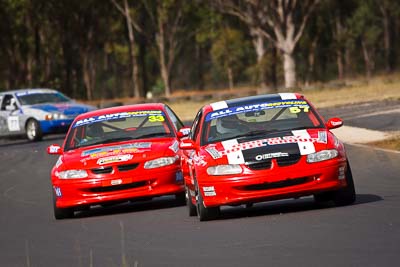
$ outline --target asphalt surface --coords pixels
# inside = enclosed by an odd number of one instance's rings
[[[345,125],[349,125],[355,127],[366,128],[371,130],[386,131],[400,131],[400,99],[396,100],[388,100],[376,102],[370,102],[351,104],[344,106],[334,107],[319,109],[320,113],[327,119],[331,117],[339,117],[343,119]]]
[[[346,145],[353,172],[357,194],[356,204],[346,207],[316,206],[311,198],[260,203],[249,209],[242,207],[224,207],[218,220],[207,222],[199,222],[196,217],[189,217],[186,208],[177,204],[172,197],[166,197],[147,202],[132,203],[106,208],[98,208],[77,214],[76,218],[58,221],[53,218],[49,173],[57,158],[46,154],[45,149],[49,144],[62,143],[62,136],[48,136],[43,142],[31,143],[21,140],[7,140],[0,142],[0,266],[179,266],[376,266],[398,266],[400,237],[400,154],[363,147]],[[337,114],[342,109],[335,109],[335,116],[351,116],[347,113]],[[329,117],[328,111],[323,110],[324,116]]]

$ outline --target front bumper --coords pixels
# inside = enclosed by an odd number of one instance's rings
[[[346,186],[345,176],[346,162],[342,160],[331,160],[327,162],[308,164],[303,164],[299,169],[299,166],[281,167],[275,169],[260,171],[255,171],[245,170],[241,176],[229,177],[203,176],[203,179],[198,179],[199,189],[203,196],[204,204],[207,207],[212,207],[226,205],[234,205],[290,198],[295,198],[314,194],[326,191],[336,190]]]
[[[73,120],[74,119],[66,119],[62,120],[46,120],[40,121],[40,127],[43,134],[60,133],[65,133],[67,132],[70,125],[72,124]]]
[[[74,207],[95,205],[109,202],[134,200],[140,198],[155,197],[165,195],[170,195],[184,192],[183,178],[179,167],[175,166],[170,166],[162,168],[132,173],[128,175],[100,175],[83,179],[60,180],[54,176],[52,180],[54,193],[56,197],[56,207],[61,208]]]

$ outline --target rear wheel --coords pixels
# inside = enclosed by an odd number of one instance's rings
[[[203,198],[198,186],[198,184],[196,187],[197,195],[196,199],[197,203],[196,207],[197,209],[197,215],[200,221],[205,221],[212,220],[217,218],[220,212],[220,208],[219,207],[215,207],[207,208],[204,206]]]
[[[39,122],[37,120],[33,119],[29,119],[27,123],[26,124],[26,136],[29,141],[39,141],[43,138],[42,133]]]

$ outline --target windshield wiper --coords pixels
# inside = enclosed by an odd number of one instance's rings
[[[93,145],[104,144],[116,142],[123,141],[131,140],[135,138],[131,137],[115,137],[117,138],[112,138],[106,139],[96,142],[89,144],[87,145]]]
[[[168,135],[168,134],[163,132],[160,132],[156,133],[151,133],[137,136],[135,139],[147,138],[156,137],[163,137]]]
[[[256,130],[240,134],[233,136],[232,139],[235,138],[239,138],[255,136],[264,135],[264,134],[272,132],[277,131],[277,129],[270,129],[268,130]]]

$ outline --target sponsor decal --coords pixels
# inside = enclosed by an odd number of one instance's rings
[[[54,187],[54,191],[57,197],[62,197],[62,195],[61,188],[57,187]]]
[[[254,158],[258,161],[265,160],[265,159],[278,158],[283,157],[287,157],[290,155],[287,153],[281,152],[277,152],[275,153],[271,153],[258,155]]]
[[[102,165],[111,163],[120,162],[124,162],[129,160],[133,158],[133,155],[129,154],[125,154],[127,155],[112,156],[98,159],[97,163],[98,165]]]
[[[282,137],[278,137],[263,139],[241,143],[237,143],[232,145],[233,146],[226,147],[224,146],[225,150],[218,152],[223,155],[227,155],[227,154],[243,150],[246,150],[265,146],[270,145],[275,145],[295,143],[308,143],[312,144],[318,141],[318,138],[305,137],[299,136],[286,136]]]
[[[17,97],[26,95],[35,94],[48,93],[48,91],[44,90],[37,90],[37,89],[33,91],[29,91],[17,92],[16,95]]]
[[[345,167],[339,167],[338,174],[338,179],[341,180],[345,179]]]
[[[224,101],[221,101],[217,102],[210,104],[212,108],[214,111],[222,109],[228,108],[228,106],[226,102]]]
[[[60,148],[61,147],[51,145],[49,148],[49,152],[52,153],[58,153],[58,152]]]
[[[296,95],[293,93],[279,93],[280,96],[282,100],[297,99]]]
[[[179,144],[178,141],[175,140],[173,144],[170,146],[169,145],[169,149],[173,151],[175,153],[177,153],[179,148]]]
[[[111,180],[111,185],[119,185],[123,183],[122,179],[114,179],[116,180]]]
[[[143,111],[133,111],[116,113],[108,114],[97,116],[95,116],[83,119],[76,122],[75,123],[72,127],[73,128],[80,126],[97,122],[105,121],[115,119],[119,119],[135,117],[140,117],[149,116],[149,121],[152,122],[161,122],[165,120],[163,112],[160,110],[145,110]]]
[[[278,108],[290,108],[291,113],[297,113],[301,111],[301,108],[304,112],[308,112],[310,107],[305,100],[283,100],[279,101],[264,103],[254,104],[241,106],[231,107],[216,110],[207,114],[205,120],[206,121],[231,115],[233,115],[251,111],[255,112],[263,110]]]
[[[222,158],[222,156],[219,152],[215,147],[216,146],[209,146],[204,149],[210,154],[213,159],[217,159]]]
[[[205,197],[206,196],[216,196],[216,194],[214,186],[206,186],[202,187]]]
[[[132,153],[143,152],[143,150],[150,149],[152,144],[151,142],[137,142],[139,143],[134,143],[121,145],[105,147],[88,150],[82,152],[81,157],[84,157],[89,156],[90,159],[93,159],[106,156],[118,155],[123,154]]]
[[[343,124],[343,122],[341,121],[337,121],[331,120],[331,125],[334,126],[339,126]]]
[[[318,131],[318,143],[322,143],[326,144],[327,142],[327,132],[325,131]]]
[[[194,155],[192,158],[194,164],[198,166],[202,166],[203,167],[207,165],[207,162],[203,159],[205,159],[205,156],[202,156]]]
[[[9,131],[20,131],[19,118],[18,116],[11,116],[7,118],[7,122]]]
[[[314,143],[317,142],[318,142],[318,138],[311,138],[307,131],[305,130],[295,130],[297,131],[292,131],[292,132],[294,136],[298,136],[300,137],[298,142],[297,142],[300,152],[301,155],[307,155],[315,152],[315,148]]]
[[[178,182],[182,182],[183,180],[183,173],[181,171],[177,171],[175,177],[175,181]]]
[[[235,151],[227,154],[228,163],[231,164],[244,164],[245,162],[244,157],[242,151]]]

